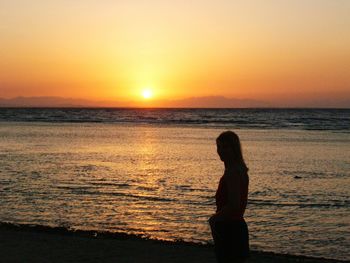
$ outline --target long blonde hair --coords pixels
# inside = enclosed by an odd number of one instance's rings
[[[241,145],[240,140],[237,134],[232,131],[226,131],[222,133],[217,137],[216,141],[224,144],[230,146],[233,151],[233,156],[232,156],[234,163],[236,163],[239,167],[237,168],[241,169],[246,172],[248,171],[248,168],[244,160]]]

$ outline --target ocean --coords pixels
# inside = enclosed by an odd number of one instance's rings
[[[216,153],[215,139],[223,130],[234,130],[240,136],[246,161],[248,165],[250,180],[248,205],[245,216],[250,232],[251,249],[263,251],[346,260],[350,259],[350,110],[341,109],[80,109],[0,109],[0,222],[64,227],[75,229],[131,233],[164,240],[181,240],[200,243],[212,243],[209,226],[207,220],[215,210],[214,196],[219,180],[223,173],[223,165]]]

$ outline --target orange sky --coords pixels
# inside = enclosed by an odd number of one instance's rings
[[[142,90],[146,88],[153,89],[153,99],[162,100],[207,96],[221,96],[278,102],[299,99],[350,98],[350,0],[297,0],[285,1],[275,0],[237,1],[179,0],[175,1],[153,0],[108,0],[104,1],[78,0],[73,1],[5,0],[0,2],[0,97],[7,98],[18,96],[55,96],[99,100],[142,101]]]

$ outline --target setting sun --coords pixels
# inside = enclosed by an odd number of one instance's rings
[[[142,97],[145,99],[149,99],[154,96],[153,95],[153,94],[152,90],[148,89],[146,89],[142,91]]]

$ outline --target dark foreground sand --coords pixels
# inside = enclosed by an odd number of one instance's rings
[[[79,231],[73,232],[63,228],[53,228],[36,226],[16,225],[6,224],[0,223],[0,262],[92,262],[119,262],[123,263],[131,262],[136,263],[141,262],[145,263],[150,262],[165,262],[174,263],[176,262],[211,263],[215,262],[213,251],[213,247],[208,245],[198,245],[190,243],[180,242],[166,242],[151,240],[123,234],[116,234],[100,233],[96,235],[94,232]],[[273,254],[273,253],[252,252],[251,257],[248,262],[260,262],[264,263],[277,262],[301,262],[334,263],[339,261]]]

